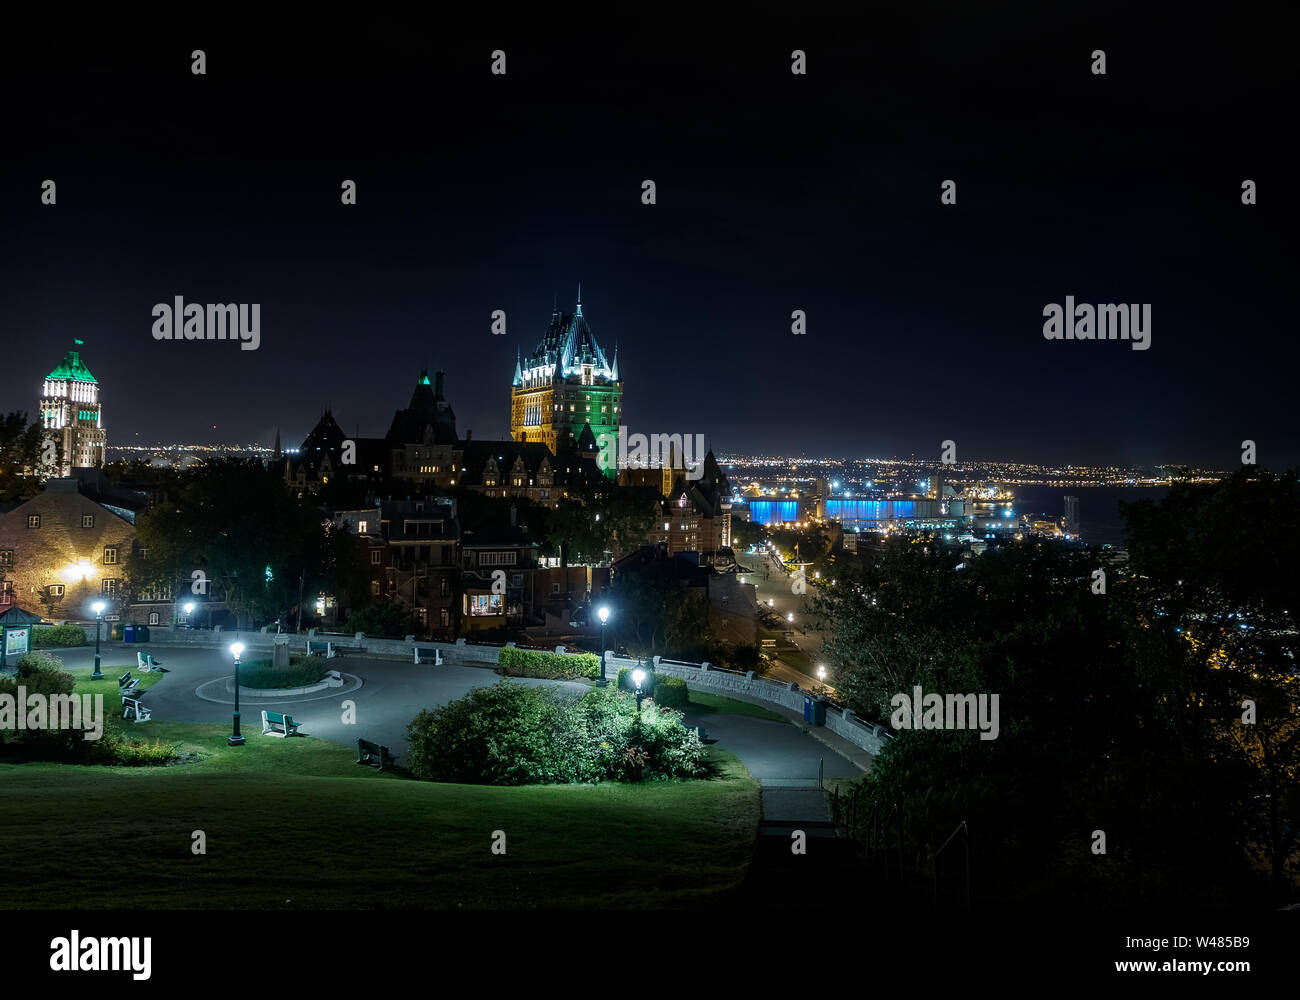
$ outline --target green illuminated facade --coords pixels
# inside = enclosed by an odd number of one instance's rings
[[[527,357],[518,357],[512,385],[511,428],[514,441],[545,443],[555,455],[581,450],[593,450],[603,434],[612,434],[615,442],[622,413],[622,384],[618,370],[617,348],[611,361],[599,346],[584,316],[580,293],[574,314],[562,314],[555,309],[549,327],[535,350]],[[607,451],[610,461],[604,473],[611,478],[617,477],[616,447]]]
[[[62,360],[45,378],[39,408],[41,422],[48,440],[53,440],[57,446],[56,469],[51,474],[63,477],[71,476],[73,468],[102,466],[105,458],[106,432],[103,426],[98,382],[75,350],[68,352]]]

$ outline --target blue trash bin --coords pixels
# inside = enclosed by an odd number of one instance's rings
[[[129,643],[135,643],[135,626],[132,624],[125,624],[123,631],[124,642]],[[805,709],[805,717],[807,717],[807,709]]]
[[[819,699],[812,702],[811,711],[811,720],[814,725],[819,726],[825,726],[826,714],[826,703]]]
[[[813,722],[813,700],[810,695],[805,695],[803,702],[803,718],[805,722]]]

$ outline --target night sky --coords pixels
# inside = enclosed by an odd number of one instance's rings
[[[328,404],[346,431],[381,436],[424,368],[443,369],[461,436],[506,437],[515,352],[534,348],[557,301],[570,312],[581,280],[585,316],[607,352],[618,342],[630,432],[705,433],[717,451],[856,456],[936,455],[943,438],[957,441],[958,457],[1063,462],[1238,464],[1242,438],[1256,439],[1262,465],[1297,464],[1293,283],[1294,61],[1280,27],[1235,8],[1218,20],[1137,20],[1132,13],[1069,15],[996,5],[990,15],[931,8],[907,21],[806,22],[748,12],[718,23],[672,8],[525,23],[483,7],[484,21],[272,22],[145,25],[65,20],[10,28],[0,45],[6,111],[0,193],[0,330],[5,350],[0,410],[35,410],[42,378],[79,336],[84,359],[102,384],[109,444],[249,441],[298,443]],[[153,340],[151,307],[180,295],[188,302],[261,303],[261,346]],[[1076,301],[1152,303],[1152,347],[1043,339],[1044,305]],[[793,48],[807,50],[808,76],[790,74]],[[191,49],[206,49],[207,76],[190,74]],[[358,205],[340,205],[342,180],[358,182]],[[57,181],[57,206],[39,204],[43,179]],[[507,51],[507,76],[489,74],[494,48]],[[792,309],[808,312],[807,336],[790,333]],[[940,205],[940,183],[957,180],[957,205]],[[506,310],[508,335],[491,335],[492,310]],[[644,178],[657,182],[658,205],[640,204]],[[1090,73],[1092,49],[1106,50],[1107,75]],[[1258,205],[1240,204],[1245,178],[1258,183]]]

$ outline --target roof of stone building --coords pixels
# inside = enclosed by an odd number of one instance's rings
[[[432,382],[426,369],[420,373],[408,407],[395,413],[386,438],[391,445],[425,443],[431,427],[434,444],[457,445],[457,436],[454,411],[443,395],[444,372],[437,371]]]
[[[86,365],[81,360],[77,351],[68,351],[60,363],[45,378],[50,379],[65,379],[88,382],[97,383],[97,379],[92,375]]]

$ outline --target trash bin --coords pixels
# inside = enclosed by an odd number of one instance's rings
[[[826,703],[819,699],[812,701],[812,715],[811,720],[814,725],[819,726],[824,726],[826,719]]]
[[[121,623],[112,623],[109,630],[109,639],[113,641],[121,641],[123,637],[123,627]]]
[[[123,628],[123,638],[126,643],[133,643],[136,641],[135,632],[136,627],[132,624],[126,624]]]
[[[139,642],[148,642],[150,638],[149,628],[145,625],[135,625],[136,641]]]
[[[803,702],[803,718],[805,722],[813,722],[813,701],[810,695],[805,695]]]

